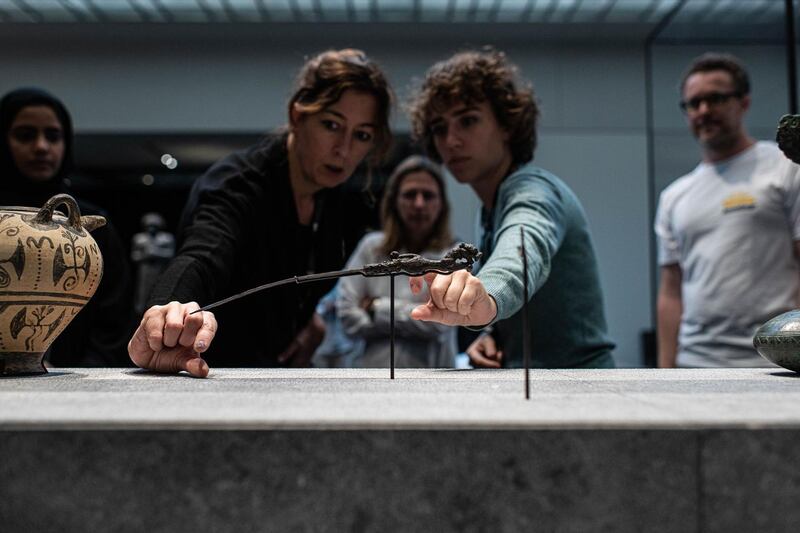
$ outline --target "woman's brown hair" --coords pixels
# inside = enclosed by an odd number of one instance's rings
[[[347,89],[366,93],[375,97],[377,107],[375,145],[369,157],[369,163],[373,166],[378,165],[390,148],[392,136],[389,123],[393,97],[391,90],[384,74],[378,65],[369,59],[363,51],[355,49],[342,49],[325,51],[308,60],[301,70],[297,78],[295,90],[288,103],[289,117],[295,108],[303,114],[313,114],[321,111],[338,101]]]
[[[432,229],[426,244],[422,249],[434,249],[439,250],[447,248],[452,244],[453,240],[450,228],[450,207],[447,199],[445,183],[441,167],[428,159],[417,154],[404,159],[394,170],[387,182],[381,205],[381,219],[384,239],[381,245],[381,252],[386,255],[395,250],[407,249],[409,243],[408,236],[397,207],[399,189],[405,177],[414,172],[422,171],[430,175],[438,185],[441,202],[441,209]]]

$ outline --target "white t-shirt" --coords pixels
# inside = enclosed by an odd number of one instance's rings
[[[682,309],[677,366],[770,366],[768,362],[757,354],[752,344],[752,338],[757,328],[768,319],[797,306],[800,269],[794,254],[794,240],[800,240],[800,167],[787,159],[773,143],[759,142],[731,159],[713,164],[702,162],[690,173],[678,179],[662,192],[656,216],[655,229],[659,244],[659,265],[679,264],[682,272]]]

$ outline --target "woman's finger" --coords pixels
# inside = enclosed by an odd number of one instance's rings
[[[163,308],[164,317],[163,344],[167,347],[175,347],[183,330],[184,319],[185,313],[182,305],[177,302],[171,302]]]
[[[198,332],[203,325],[204,321],[202,314],[202,312],[193,314],[191,313],[199,308],[199,305],[195,302],[191,302],[182,306],[184,315],[183,323],[183,327],[178,340],[178,344],[185,347],[192,347],[195,343],[196,336]]]

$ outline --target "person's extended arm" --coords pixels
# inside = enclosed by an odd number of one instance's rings
[[[562,243],[566,228],[564,205],[554,186],[545,180],[531,180],[528,175],[519,175],[505,185],[498,204],[502,206],[495,232],[493,251],[476,277],[463,270],[449,275],[426,275],[431,294],[431,301],[425,306],[417,307],[412,314],[413,318],[457,325],[480,326],[512,316],[548,279],[552,260]],[[519,251],[521,241],[520,228],[524,237],[528,269],[528,294],[524,295],[523,266]],[[411,285],[412,291],[419,291],[422,285],[421,278],[412,278]]]
[[[678,345],[678,335],[682,311],[682,303],[681,288],[682,274],[679,264],[672,264],[661,267],[661,280],[658,294],[657,309],[658,368],[675,368]]]
[[[177,372],[183,369],[198,377],[206,377],[209,368],[199,354],[207,350],[215,335],[217,324],[213,313],[206,312],[190,314],[200,306],[194,301],[200,301],[206,304],[218,298],[232,275],[232,268],[241,242],[247,242],[248,220],[253,219],[251,193],[243,187],[222,189],[208,193],[196,213],[180,252],[159,279],[150,295],[150,306],[128,345],[128,355],[137,366],[160,372]]]

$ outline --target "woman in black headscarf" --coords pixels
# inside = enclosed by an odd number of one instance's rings
[[[2,136],[0,143],[0,204],[38,207],[55,194],[70,193],[65,178],[72,169],[73,130],[70,115],[60,100],[45,91],[34,88],[22,88],[7,93],[0,101],[0,129]],[[92,235],[99,245],[104,261],[104,274],[97,291],[90,301],[52,345],[45,359],[54,366],[117,366],[130,364],[125,347],[127,340],[131,315],[129,307],[129,271],[123,246],[111,223],[103,227],[93,231]],[[76,198],[82,214],[108,215],[96,206]]]

